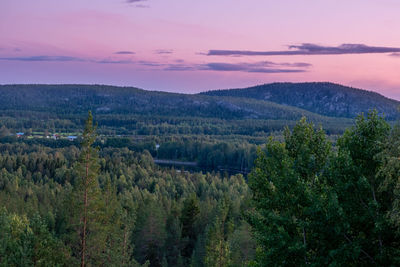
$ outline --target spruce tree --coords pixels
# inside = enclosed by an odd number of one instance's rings
[[[183,248],[182,255],[184,257],[188,260],[192,256],[193,250],[195,246],[197,237],[197,233],[195,228],[195,224],[198,218],[199,212],[200,214],[199,202],[196,195],[192,194],[191,196],[184,201],[183,206],[182,213],[180,218],[182,226],[182,237],[186,241]]]

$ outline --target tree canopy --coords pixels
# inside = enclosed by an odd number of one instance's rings
[[[399,223],[397,215],[398,203],[397,193],[399,166],[398,141],[398,126],[393,129],[374,111],[357,118],[355,126],[347,130],[343,136],[339,138],[334,148],[321,129],[316,129],[303,118],[291,131],[286,129],[283,143],[270,138],[264,150],[260,150],[253,170],[249,178],[249,186],[252,192],[252,205],[255,209],[248,213],[248,221],[252,227],[253,234],[258,244],[257,255],[254,266],[304,266],[308,265],[353,266],[394,266],[399,264]]]

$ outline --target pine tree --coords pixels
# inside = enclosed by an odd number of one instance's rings
[[[104,212],[104,203],[100,197],[101,193],[98,182],[99,166],[98,148],[92,147],[96,139],[96,126],[93,125],[93,118],[90,111],[86,122],[81,145],[81,151],[78,162],[75,166],[77,177],[76,177],[71,199],[73,226],[78,234],[78,240],[79,244],[75,245],[76,254],[80,259],[80,263],[81,267],[87,266],[88,262],[94,263],[100,259],[101,248],[104,244],[105,238],[102,233]]]

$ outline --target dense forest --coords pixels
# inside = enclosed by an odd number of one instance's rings
[[[271,135],[281,137],[285,126],[293,127],[300,118],[304,116],[317,125],[322,125],[333,140],[352,124],[353,120],[349,118],[328,117],[291,106],[260,100],[246,98],[180,94],[148,91],[130,87],[120,87],[100,85],[0,85],[0,143],[14,143],[39,144],[55,148],[69,146],[68,136],[78,137],[74,145],[79,145],[84,119],[88,110],[92,110],[98,124],[97,132],[99,136],[96,146],[126,148],[138,152],[149,151],[154,159],[161,161],[188,162],[195,165],[194,170],[217,171],[247,174],[252,167],[256,154],[256,146],[264,144],[267,137]],[[175,168],[180,168],[180,164],[175,164]],[[17,137],[17,133],[23,133]]]
[[[81,85],[4,85],[0,89],[0,266],[309,266],[400,266],[399,189],[400,127],[394,119],[398,116],[392,111],[398,102],[379,96],[373,98],[369,92],[323,83],[306,84],[273,84],[249,89],[220,91],[206,95],[188,95],[145,91],[137,88]],[[366,105],[354,101],[354,107],[347,113],[340,113],[345,109],[327,111],[323,108],[336,103],[342,94],[359,97],[378,110],[368,111]],[[314,106],[304,105],[309,89],[322,88],[316,97]],[[354,120],[354,112],[362,113]]]
[[[395,266],[400,264],[399,191],[398,174],[400,170],[399,158],[400,126],[391,126],[375,111],[358,117],[354,125],[332,144],[325,131],[303,118],[291,128],[286,127],[281,137],[271,137],[264,146],[258,146],[257,158],[249,175],[193,171],[156,166],[149,150],[136,151],[128,146],[113,145],[100,142],[96,126],[90,113],[79,143],[69,141],[28,139],[9,140],[0,143],[0,222],[0,266],[247,266]]]
[[[201,134],[210,135],[230,135],[267,136],[274,131],[279,131],[288,124],[292,125],[304,116],[316,124],[321,124],[328,132],[340,133],[352,123],[352,119],[358,114],[374,108],[391,120],[396,119],[398,102],[370,92],[327,83],[287,84],[283,83],[266,85],[238,90],[219,90],[196,95],[148,91],[131,87],[120,87],[101,85],[0,85],[0,117],[5,127],[14,132],[30,130],[36,132],[45,130],[53,132],[73,132],[81,129],[83,118],[88,110],[92,110],[100,126],[98,134],[141,135]]]
[[[251,260],[255,252],[255,242],[250,238],[249,227],[243,216],[249,200],[249,192],[244,177],[240,174],[230,176],[217,173],[192,173],[180,170],[160,168],[155,165],[149,152],[137,153],[128,149],[106,147],[99,150],[93,145],[95,138],[95,129],[89,116],[80,148],[72,145],[61,148],[53,148],[38,144],[14,143],[0,145],[0,201],[3,206],[0,217],[1,221],[0,264],[6,266],[20,266],[79,265],[84,261],[84,266],[130,266],[134,265],[171,266],[204,266],[205,262],[215,262],[219,256],[215,254],[218,247],[223,246],[226,259],[236,266],[242,266]]]
[[[68,136],[78,136],[75,145],[79,145],[84,119],[88,110],[92,110],[98,124],[97,132],[99,136],[97,146],[127,148],[136,152],[149,151],[154,159],[161,161],[187,162],[196,166],[195,170],[216,171],[226,171],[231,174],[238,173],[247,174],[253,166],[256,155],[256,146],[264,144],[268,136],[272,135],[282,139],[284,126],[292,128],[301,117],[305,116],[316,125],[322,125],[331,140],[335,142],[337,136],[343,133],[346,128],[351,126],[356,113],[365,112],[374,107],[389,119],[395,118],[397,102],[369,92],[328,83],[307,83],[289,84],[284,83],[259,86],[254,88],[208,92],[194,95],[149,91],[131,87],[121,87],[101,85],[0,85],[0,143],[13,143],[40,144],[55,148],[71,145],[67,141]],[[343,114],[329,107],[339,107],[352,112]],[[314,98],[310,103],[310,93]],[[180,168],[180,164],[175,164],[175,168]]]

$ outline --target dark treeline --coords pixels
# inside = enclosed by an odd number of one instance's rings
[[[97,132],[101,135],[156,136],[187,135],[200,135],[222,136],[239,135],[245,137],[265,137],[276,132],[281,132],[284,126],[294,127],[297,117],[292,120],[277,119],[277,120],[250,119],[242,120],[228,119],[230,120],[211,118],[188,117],[144,116],[134,115],[128,116],[120,115],[108,115],[96,114],[96,119],[100,126]],[[81,132],[81,126],[84,122],[82,114],[76,115],[56,117],[46,113],[40,115],[34,112],[28,110],[19,114],[11,114],[0,116],[1,122],[1,127],[10,134],[15,134],[15,132],[57,132]],[[346,126],[351,126],[352,120],[342,120],[334,118],[325,120],[314,120],[315,123],[321,123],[329,134],[338,134],[343,132]]]
[[[131,151],[140,152],[148,151],[153,158],[161,159],[176,160],[186,162],[196,162],[198,170],[235,173],[247,174],[252,167],[256,156],[256,145],[245,142],[240,142],[239,138],[229,141],[218,141],[212,138],[179,137],[162,139],[160,138],[147,138],[136,140],[132,138],[124,138],[120,137],[114,138],[109,137],[104,139],[102,143],[99,139],[94,145],[104,148],[126,148]],[[71,144],[79,145],[79,140],[72,142],[68,140],[54,140],[50,138],[31,138],[33,139],[9,137],[0,138],[0,143],[5,144],[14,144],[41,145],[54,148],[63,148],[71,146]]]

